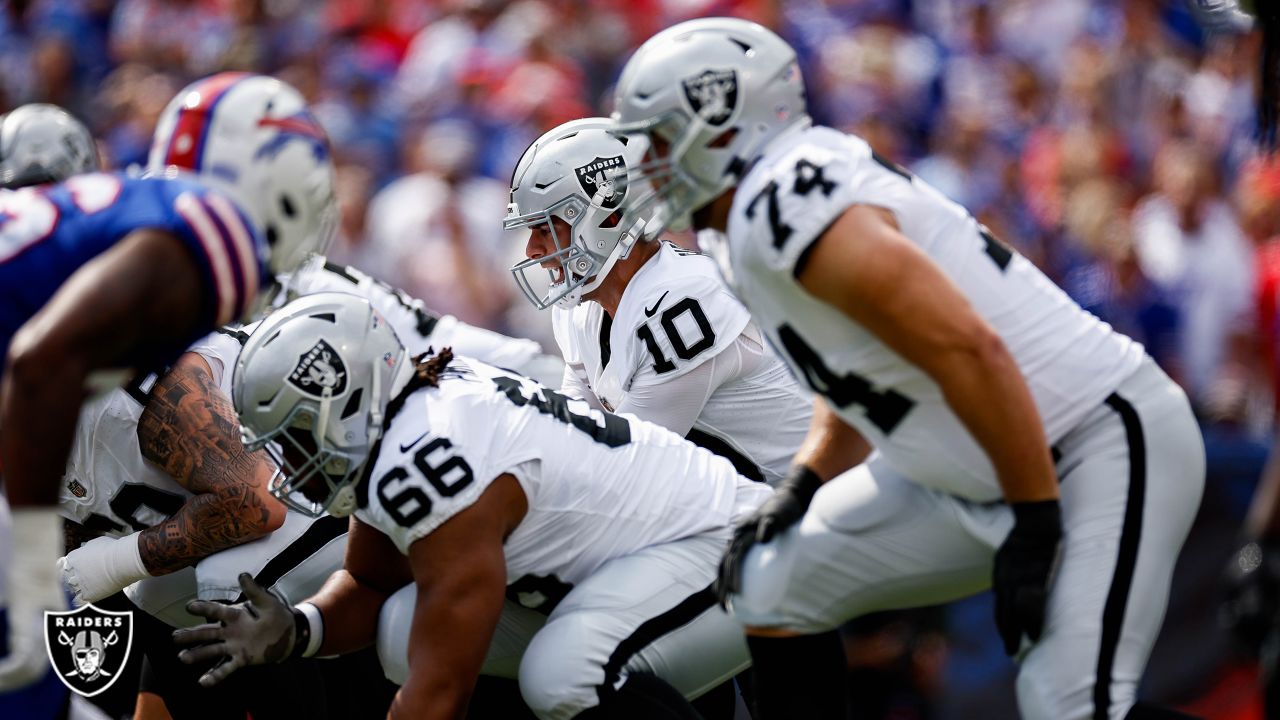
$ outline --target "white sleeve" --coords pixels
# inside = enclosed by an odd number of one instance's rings
[[[662,426],[683,436],[689,433],[713,393],[722,385],[736,378],[754,371],[761,359],[763,346],[754,336],[758,333],[753,325],[748,325],[727,348],[683,374],[670,379],[647,371],[640,373],[617,410],[618,414],[631,413],[642,419]]]
[[[598,398],[583,378],[578,375],[573,366],[565,363],[560,388],[560,392],[568,397],[585,401],[594,409],[605,410]]]

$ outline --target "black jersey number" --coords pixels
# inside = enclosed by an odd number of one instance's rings
[[[808,384],[814,391],[826,397],[841,408],[856,405],[863,407],[868,420],[887,436],[895,429],[916,403],[892,388],[877,393],[866,379],[852,372],[839,376],[826,366],[819,354],[810,346],[787,324],[779,328],[778,334],[785,350],[801,369]]]
[[[139,520],[135,515],[139,509],[146,507],[166,517],[172,516],[185,504],[186,498],[182,495],[140,483],[125,483],[116,492],[108,504],[115,517],[123,520],[135,531],[146,530],[150,525]],[[83,524],[88,529],[105,533],[116,533],[126,530],[124,525],[105,515],[92,513],[85,520]]]
[[[413,456],[413,466],[441,498],[448,498],[456,495],[474,482],[474,473],[465,459],[459,455],[443,452],[453,447],[448,438],[438,437],[420,448]],[[412,479],[408,470],[401,465],[388,470],[377,483],[376,489],[379,499],[390,517],[402,526],[407,527],[414,525],[429,515],[433,507],[432,498],[420,484]]]
[[[531,405],[541,413],[573,426],[587,434],[594,440],[611,448],[621,447],[631,442],[631,429],[628,421],[611,413],[603,412],[604,426],[598,425],[592,416],[576,413],[570,410],[569,406],[570,399],[565,395],[544,387],[528,394],[521,380],[513,377],[499,376],[492,379],[501,393],[517,406]]]
[[[696,299],[687,297],[667,308],[661,315],[660,324],[677,356],[682,360],[690,360],[715,345],[716,335],[705,313]],[[653,370],[660,375],[677,369],[673,361],[666,357],[658,343],[649,324],[645,323],[637,329],[637,336],[645,345],[654,360]],[[699,338],[690,344],[681,334],[675,323],[676,319],[687,313],[691,316],[699,331]]]
[[[766,202],[767,216],[773,238],[772,245],[775,250],[779,250],[787,243],[795,229],[783,221],[781,217],[778,195],[780,187],[777,181],[770,181],[750,202],[745,212],[747,219],[754,219],[758,204],[762,201]],[[791,189],[794,194],[804,197],[816,189],[820,190],[825,197],[829,197],[837,186],[836,182],[825,177],[824,167],[802,157],[797,162],[794,168],[795,179]]]

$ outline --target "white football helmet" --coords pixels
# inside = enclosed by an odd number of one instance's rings
[[[270,484],[270,491],[286,505],[314,518],[326,512],[339,518],[351,514],[357,506],[355,485],[383,428],[384,414],[395,385],[407,377],[413,363],[388,322],[363,297],[333,292],[304,296],[271,313],[251,334],[237,360],[233,378],[232,400],[241,423],[242,440],[249,451],[265,448],[279,468]],[[310,483],[321,483],[322,495]]]
[[[611,132],[612,124],[607,118],[589,118],[568,122],[544,134],[525,151],[512,175],[511,198],[503,228],[509,230],[548,225],[557,250],[550,255],[517,263],[512,269],[515,280],[528,299],[540,310],[555,304],[570,308],[602,283],[616,262],[628,256],[651,217],[656,198],[649,184],[630,181],[629,168],[638,164],[644,152],[636,143]],[[545,287],[528,277],[542,268],[549,275],[549,287]],[[569,237],[561,237],[551,219],[558,218],[570,227]],[[540,268],[549,261],[553,267]]]
[[[334,195],[334,173],[327,135],[311,115],[300,92],[280,80],[260,75],[226,72],[205,78],[186,87],[172,99],[159,120],[148,159],[148,172],[154,175],[197,174],[202,182],[228,194],[250,218],[270,249],[269,269],[273,276],[289,275],[313,254],[324,254],[332,241],[337,224],[337,207]]]
[[[54,105],[35,103],[21,106],[6,114],[0,115],[0,188],[14,188],[61,181],[73,175],[97,170],[99,166],[97,151],[93,138],[85,126],[63,109]]]
[[[613,117],[622,133],[644,133],[654,140],[655,150],[666,146],[666,152],[645,162],[633,175],[650,181],[665,201],[660,224],[682,230],[691,224],[690,214],[737,184],[770,141],[789,130],[808,126],[811,122],[806,106],[804,85],[794,50],[773,32],[754,22],[724,17],[691,20],[666,29],[646,41],[628,61],[617,84]]]

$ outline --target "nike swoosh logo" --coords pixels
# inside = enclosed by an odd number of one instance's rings
[[[652,317],[657,311],[662,302],[670,291],[666,291],[659,299],[652,308],[645,307],[644,312],[646,317]]]
[[[423,440],[430,432],[424,432],[423,434],[411,442],[406,444],[401,444],[400,449],[402,453],[406,452],[413,447]]]

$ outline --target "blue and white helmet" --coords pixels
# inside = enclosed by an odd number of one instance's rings
[[[195,174],[206,184],[227,194],[250,218],[270,248],[269,269],[276,277],[292,273],[314,254],[325,254],[333,238],[337,222],[337,208],[334,192],[334,173],[327,136],[308,110],[304,97],[294,88],[278,79],[260,75],[226,72],[197,81],[180,91],[163,111],[154,136],[148,162],[148,172],[153,175]]]

